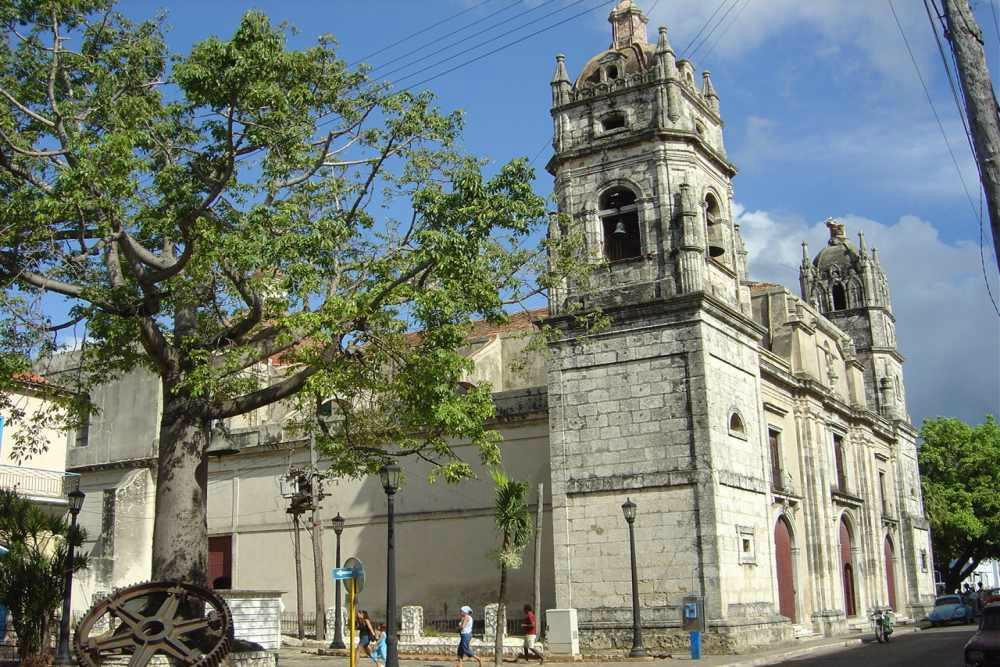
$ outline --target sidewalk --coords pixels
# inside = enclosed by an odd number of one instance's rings
[[[606,658],[571,661],[555,656],[546,660],[546,664],[571,664],[575,667],[601,667],[605,665],[621,665],[625,663],[636,663],[645,667],[677,667],[684,665],[703,667],[755,667],[776,664],[786,660],[833,652],[860,646],[863,642],[874,641],[872,634],[855,633],[831,638],[821,638],[809,641],[791,642],[768,649],[740,655],[705,655],[698,661],[692,661],[688,655],[675,654],[644,659],[630,659],[626,657],[616,660]],[[317,667],[324,664],[333,667],[347,667],[348,661],[345,657],[320,656],[314,648],[289,648],[283,648],[279,655],[279,667]],[[411,658],[404,655],[401,659],[401,667],[450,667],[454,661],[454,656],[415,656]],[[895,636],[911,633],[920,630],[912,626],[896,627]],[[358,661],[359,667],[374,667],[374,663],[365,657]],[[482,656],[484,665],[492,665],[492,659]],[[467,659],[465,663],[467,667],[475,667],[476,663]],[[529,663],[517,663],[529,667],[538,664],[533,661]],[[510,666],[516,663],[506,662]]]

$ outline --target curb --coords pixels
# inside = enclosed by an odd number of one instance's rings
[[[843,648],[852,648],[863,644],[863,638],[858,638],[791,650],[782,653],[726,663],[716,667],[758,667],[775,664],[821,652],[831,651]]]

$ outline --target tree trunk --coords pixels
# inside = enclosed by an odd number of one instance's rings
[[[505,632],[506,620],[506,616],[505,612],[506,606],[506,590],[507,570],[505,566],[501,563],[501,574],[495,633],[495,646],[494,665],[498,667],[502,664],[503,658],[503,641]]]
[[[152,580],[175,580],[207,587],[208,538],[207,533],[207,458],[205,454],[208,442],[208,424],[190,398],[175,395],[168,383],[163,382],[163,415],[160,423],[153,540]]]

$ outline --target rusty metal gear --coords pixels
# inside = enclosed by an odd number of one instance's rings
[[[87,667],[96,667],[115,654],[129,656],[128,667],[144,667],[157,654],[164,655],[179,664],[200,667],[213,667],[220,664],[229,652],[233,638],[233,623],[231,613],[225,601],[211,590],[185,583],[166,581],[142,583],[118,590],[111,595],[96,602],[76,626],[74,644],[78,662]]]

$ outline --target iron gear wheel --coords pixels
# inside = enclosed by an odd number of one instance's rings
[[[121,589],[96,602],[78,624],[73,639],[78,662],[87,667],[100,666],[106,657],[116,654],[130,655],[128,667],[144,667],[157,654],[164,655],[182,664],[197,667],[213,667],[221,664],[229,652],[233,638],[233,621],[228,605],[215,591],[182,582],[165,581],[141,583]]]

